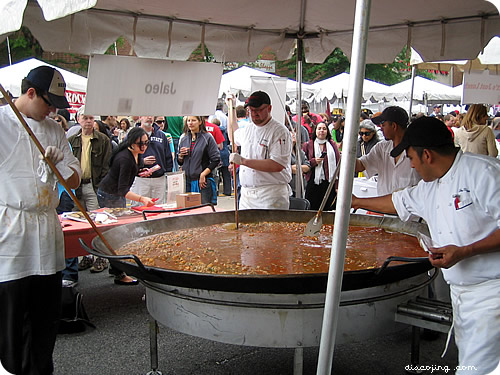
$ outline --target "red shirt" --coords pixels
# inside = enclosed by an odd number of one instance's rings
[[[224,142],[226,140],[225,139],[222,132],[219,127],[219,126],[216,125],[206,121],[205,123],[205,127],[207,131],[208,132],[213,136],[217,144],[218,145]]]

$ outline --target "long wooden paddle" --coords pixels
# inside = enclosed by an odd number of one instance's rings
[[[112,255],[116,255],[116,253],[102,234],[81,203],[76,197],[68,186],[66,182],[51,159],[45,157],[45,150],[23,117],[19,110],[14,104],[9,95],[0,83],[0,91],[10,106],[36,146],[51,169],[79,209],[97,234],[101,239]]]
[[[240,228],[239,227],[238,203],[237,185],[236,170],[236,166],[233,162],[232,174],[233,178],[233,186],[235,198],[235,221],[236,229]],[[231,124],[230,134],[231,132],[231,137],[232,153],[238,152],[237,151],[237,149],[236,145],[234,141],[234,130],[232,125]],[[229,100],[229,114],[231,117],[234,116],[233,109],[233,104],[232,100]]]

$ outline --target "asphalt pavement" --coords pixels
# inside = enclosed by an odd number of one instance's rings
[[[146,374],[151,371],[150,358],[149,326],[150,318],[144,298],[145,290],[142,284],[134,286],[116,286],[106,270],[99,274],[92,274],[87,270],[80,272],[78,290],[84,295],[84,305],[91,321],[97,327],[78,334],[62,334],[58,336],[54,353],[55,375],[93,375]],[[294,349],[248,347],[226,344],[186,335],[160,325],[158,336],[158,370],[164,374],[179,375],[191,374],[202,375],[216,374],[253,375],[282,375],[293,374]],[[335,349],[332,373],[341,375],[354,374],[387,375],[406,374],[405,367],[410,366],[411,331],[409,327],[397,333],[362,342],[337,345]],[[440,358],[447,336],[441,332],[430,339],[426,336],[422,337],[420,348],[420,364],[427,367],[426,374],[439,374],[452,373],[457,363],[457,350],[452,340],[446,357]],[[304,348],[304,374],[315,374],[319,348]],[[234,209],[234,197],[220,197],[218,208]]]

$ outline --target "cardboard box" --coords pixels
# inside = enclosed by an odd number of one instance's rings
[[[176,197],[177,208],[181,208],[190,207],[194,206],[201,205],[201,194],[199,193],[186,193],[182,194],[177,194]]]

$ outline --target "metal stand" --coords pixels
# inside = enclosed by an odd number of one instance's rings
[[[396,322],[412,325],[411,363],[414,367],[419,365],[420,344],[420,337],[421,329],[425,329],[443,333],[447,333],[451,326],[453,319],[452,309],[449,303],[431,299],[418,297],[414,300],[411,300],[398,306],[395,318]],[[423,371],[407,370],[406,372],[412,374],[419,374]]]
[[[303,348],[301,347],[296,347],[294,353],[294,369],[293,374],[296,375],[302,375],[303,373]]]
[[[150,330],[150,348],[151,370],[145,375],[163,375],[158,369],[158,348],[157,341],[158,325],[156,320],[150,317],[150,321],[149,326]]]

